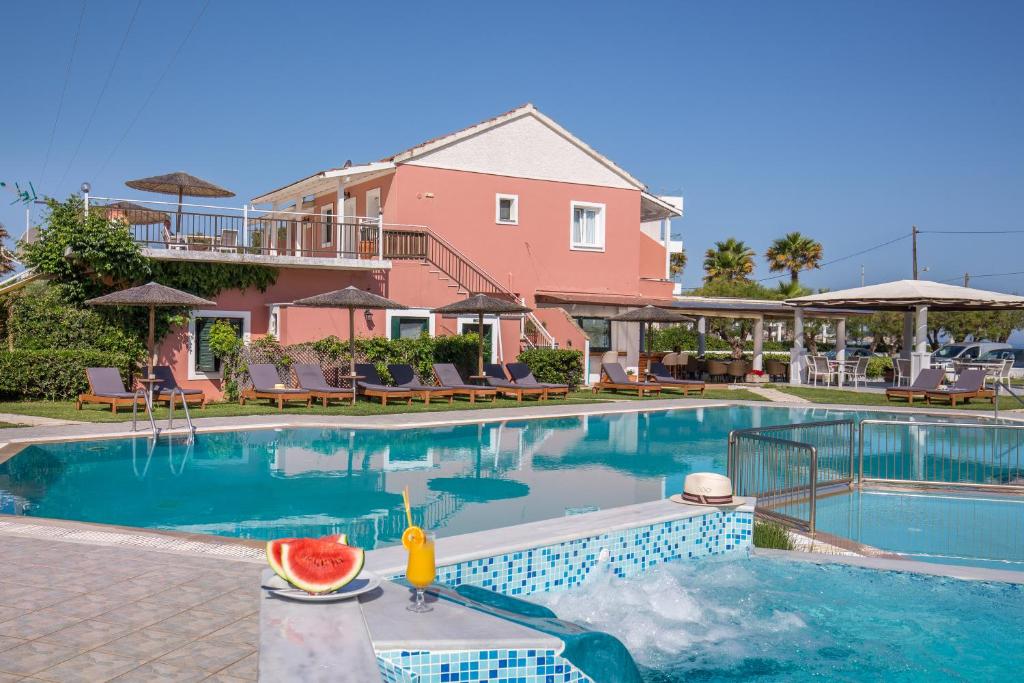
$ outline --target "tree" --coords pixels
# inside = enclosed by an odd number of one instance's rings
[[[705,278],[706,282],[719,279],[731,281],[745,280],[754,268],[754,260],[755,252],[742,241],[731,237],[723,241],[715,242],[715,247],[706,251],[704,262]]]
[[[14,254],[6,248],[4,242],[10,238],[10,235],[2,224],[0,224],[0,275],[8,273],[14,270]]]
[[[682,273],[687,263],[687,255],[684,248],[677,252],[670,253],[669,273],[670,277],[674,277]]]
[[[796,231],[795,231],[773,241],[765,255],[771,272],[779,272],[788,271],[793,285],[798,284],[800,271],[819,268],[823,253],[823,247],[819,242]]]

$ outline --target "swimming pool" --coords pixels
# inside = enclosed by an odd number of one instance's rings
[[[655,500],[680,491],[686,474],[697,471],[726,472],[726,438],[733,429],[869,415],[812,408],[730,406],[513,421],[401,430],[286,429],[197,435],[194,445],[165,437],[151,447],[146,438],[32,445],[0,465],[0,512],[15,514],[258,539],[346,532],[355,543],[367,549],[396,543],[405,524],[400,491],[409,486],[416,523],[445,536]]]
[[[560,617],[616,636],[628,647],[648,683],[690,680],[711,681],[739,680],[792,681],[829,679],[907,681],[1015,678],[1024,665],[1024,586],[961,580],[898,572],[870,570],[841,565],[756,558],[711,560],[662,564],[642,575],[626,579],[595,575],[576,590],[534,595],[529,599],[551,608]]]

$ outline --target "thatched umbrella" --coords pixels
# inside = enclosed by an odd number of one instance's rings
[[[407,306],[353,286],[349,286],[343,289],[308,297],[294,301],[291,305],[313,307],[338,308],[347,308],[349,316],[350,357],[350,373],[349,378],[352,384],[354,396],[356,389],[356,377],[355,366],[356,348],[354,322],[354,310],[359,309],[391,309],[395,310],[406,309]]]
[[[122,219],[130,225],[144,225],[162,224],[168,221],[170,217],[168,213],[146,207],[127,201],[118,201],[105,205],[94,207],[94,210],[100,213],[110,220]]]
[[[655,323],[671,323],[690,322],[694,319],[673,311],[651,305],[647,305],[641,308],[633,309],[612,317],[608,320],[620,322],[637,322],[647,326],[647,333],[645,337],[650,348],[650,324]]]
[[[156,361],[155,338],[155,311],[156,307],[175,308],[193,308],[216,305],[215,303],[180,290],[169,287],[153,282],[147,284],[119,291],[86,301],[90,305],[121,306],[144,306],[149,308],[149,315],[147,377],[153,377],[153,367]]]
[[[530,312],[532,309],[505,299],[501,299],[481,294],[476,294],[464,299],[433,310],[434,313],[450,315],[478,315],[478,377],[484,377],[483,364],[483,331],[485,314],[518,314]]]
[[[126,185],[134,189],[165,194],[177,195],[178,203],[176,215],[175,232],[179,232],[183,196],[204,197],[233,197],[236,193],[199,178],[180,171],[163,175],[127,181]]]

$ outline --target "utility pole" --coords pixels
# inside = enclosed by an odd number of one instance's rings
[[[963,285],[965,288],[969,286],[969,282],[970,278],[968,271],[964,273]]]
[[[918,266],[917,243],[918,230],[915,224],[912,228],[912,263],[913,279],[918,280]]]
[[[865,284],[865,268],[864,264],[861,264],[860,269],[860,285],[862,288]]]

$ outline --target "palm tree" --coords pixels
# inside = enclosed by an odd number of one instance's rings
[[[0,223],[0,275],[10,272],[14,269],[14,255],[4,245],[4,241],[10,237],[9,234],[2,223]]]
[[[731,237],[723,241],[715,242],[715,247],[707,250],[703,264],[705,272],[705,281],[718,280],[734,281],[743,280],[753,271],[755,252],[742,241]]]
[[[686,266],[688,259],[685,249],[680,249],[680,251],[671,253],[669,265],[670,275],[673,278],[682,273]]]
[[[783,237],[775,239],[765,254],[771,272],[789,271],[792,285],[798,285],[800,271],[819,268],[823,253],[823,247],[819,242],[794,230]]]

